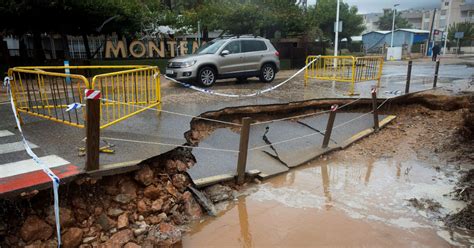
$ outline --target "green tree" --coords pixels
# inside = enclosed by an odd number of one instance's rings
[[[456,42],[455,44],[457,44],[457,39],[455,37],[455,33],[458,32],[462,32],[464,33],[464,37],[460,40],[458,50],[459,50],[461,46],[468,45],[474,40],[474,28],[472,24],[472,23],[466,21],[466,22],[459,23],[455,23],[449,26],[448,31],[448,40],[451,42]]]
[[[85,38],[89,34],[107,34],[113,32],[130,35],[141,29],[145,13],[146,8],[145,2],[152,2],[152,0],[83,0],[79,1],[73,0],[2,0],[0,3],[0,32],[3,34],[14,34],[21,37],[25,34],[33,34],[34,40],[35,58],[39,61],[44,60],[44,55],[41,50],[41,33],[57,33],[62,34],[81,35]],[[91,52],[88,47],[87,39],[84,39],[87,54],[91,59]],[[105,25],[101,25],[108,20],[110,21]]]
[[[278,31],[284,36],[288,36],[300,34],[304,32],[304,22],[303,11],[296,3],[296,1],[280,0],[267,1],[265,0],[203,0],[199,1],[195,1],[195,7],[183,11],[187,24],[195,31],[197,21],[200,21],[204,30],[223,30],[223,33],[236,35],[245,34],[249,34],[262,35],[270,38],[274,37],[275,32]]]
[[[393,17],[393,10],[391,9],[384,9],[384,13],[379,19],[378,24],[378,28],[381,30],[390,30],[392,29]],[[394,29],[401,28],[411,28],[412,26],[408,21],[408,20],[402,17],[400,12],[395,13],[395,24]]]
[[[335,20],[337,4],[336,0],[319,0],[316,5],[308,7],[307,20],[307,29],[311,30],[317,25],[322,32],[318,32],[321,35],[320,40],[327,39],[335,40],[334,24]],[[358,14],[358,9],[354,6],[350,6],[346,3],[340,3],[340,19],[343,23],[342,31],[339,35],[339,39],[342,39],[346,38],[350,43],[352,36],[356,36],[361,34],[365,28],[363,25],[363,18]],[[313,32],[318,33],[317,29]]]

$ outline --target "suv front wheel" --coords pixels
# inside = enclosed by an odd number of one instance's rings
[[[198,75],[197,80],[200,85],[204,87],[209,87],[213,85],[215,83],[217,75],[214,69],[210,67],[204,67],[200,69]]]
[[[264,64],[261,69],[259,79],[260,77],[260,81],[269,83],[273,81],[275,77],[275,66],[274,66],[271,64]]]

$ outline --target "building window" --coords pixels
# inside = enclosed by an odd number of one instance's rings
[[[87,58],[87,54],[85,48],[82,37],[80,36],[68,36],[68,41],[70,57],[74,59],[85,59]],[[105,37],[103,36],[95,37],[97,36],[88,36],[89,46],[91,54],[94,58],[102,58],[103,53],[104,49],[103,43],[105,42]]]
[[[449,6],[449,1],[446,1],[445,4],[445,6]]]
[[[446,26],[446,20],[444,19],[442,20],[440,20],[439,23],[440,28],[445,28]]]

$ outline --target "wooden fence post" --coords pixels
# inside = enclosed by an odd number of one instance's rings
[[[372,100],[373,110],[374,126],[374,130],[377,131],[379,130],[379,121],[378,114],[377,97],[377,88],[372,88]]]
[[[99,168],[100,129],[100,91],[90,90],[86,90],[85,94],[86,96],[86,171],[98,170]]]
[[[439,59],[438,61],[436,61],[435,73],[433,85],[433,88],[436,88],[437,86],[438,75],[440,63]]]
[[[411,78],[412,67],[412,63],[411,59],[408,63],[408,67],[406,83],[405,94],[409,93],[410,84]]]
[[[247,117],[246,117],[242,119],[242,125],[240,135],[240,140],[238,157],[237,170],[237,182],[239,185],[244,183],[245,179],[245,175],[247,159],[248,149],[249,138],[250,124],[252,120],[251,118]]]
[[[334,105],[332,106],[331,107],[331,112],[330,112],[328,120],[326,129],[324,134],[323,145],[322,143],[322,148],[327,148],[329,143],[333,127],[336,115],[336,112],[338,108],[338,105]]]

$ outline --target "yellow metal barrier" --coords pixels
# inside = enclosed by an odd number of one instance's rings
[[[13,99],[18,112],[40,117],[80,128],[85,127],[85,108],[75,108],[67,112],[68,105],[76,103],[84,107],[85,101],[83,97],[85,88],[101,90],[103,98],[101,106],[101,128],[105,128],[128,118],[148,108],[160,105],[160,80],[158,68],[153,66],[133,65],[125,66],[39,66],[17,67],[9,69],[8,75],[12,78],[11,85]],[[107,70],[113,70],[114,72],[99,74],[95,76],[90,80],[85,76],[72,73],[54,72],[50,70],[64,71],[64,69],[77,70],[92,70],[96,69]]]
[[[383,57],[364,57],[342,56],[308,56],[306,60],[306,65],[310,64],[305,71],[305,85],[307,85],[309,79],[326,80],[351,83],[349,95],[354,95],[355,82],[377,80],[379,86],[383,67]]]
[[[93,89],[100,90],[102,94],[101,123],[101,128],[105,128],[146,110],[154,107],[160,105],[160,82],[159,71],[157,67],[147,67],[115,72],[97,75],[92,80]]]

